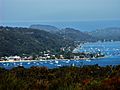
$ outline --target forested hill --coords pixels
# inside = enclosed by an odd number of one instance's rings
[[[61,30],[54,26],[49,25],[45,25],[35,24],[36,25],[31,25],[30,28],[35,29],[42,30],[55,34],[59,35],[61,37],[69,39],[75,41],[85,41],[83,42],[90,41],[95,41],[97,40],[90,35],[86,33],[82,32],[79,30],[77,30],[73,28],[69,28],[61,29]]]
[[[111,40],[120,41],[120,28],[105,28],[103,29],[99,29],[95,31],[89,32],[89,35],[91,35],[99,40]]]
[[[35,25],[31,25],[30,28],[34,29],[38,29],[47,31],[53,33],[58,32],[56,31],[60,31],[59,30],[57,27],[49,25],[45,25],[37,24],[33,24]]]
[[[42,51],[46,51],[49,50],[53,52],[59,51],[59,50],[61,47],[74,46],[74,42],[69,40],[66,40],[59,36],[54,34],[52,34],[48,32],[41,30],[26,28],[19,28],[15,27],[17,28],[9,27],[2,27],[1,25],[0,30],[0,56],[16,55],[29,54],[38,54],[42,52]]]
[[[100,40],[120,40],[120,28],[110,28],[102,29],[94,31],[87,33],[81,32],[81,31],[70,28],[66,28],[61,30],[59,30],[53,33],[40,29],[25,28],[11,27],[2,27],[1,25],[0,30],[0,57],[2,56],[19,55],[27,54],[28,55],[36,55],[42,53],[40,52],[48,51],[48,50],[55,53],[59,52],[61,48],[67,48],[71,47],[71,51],[75,46],[75,41],[86,42],[88,42]]]
[[[63,37],[71,40],[83,42],[82,41],[84,42],[89,41],[91,42],[92,41],[96,41],[96,39],[92,37],[92,36],[88,34],[72,28],[66,28],[64,29],[63,29],[56,33],[59,35]]]

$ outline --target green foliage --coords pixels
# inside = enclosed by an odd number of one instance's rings
[[[14,74],[9,72],[5,72],[4,74],[0,75],[0,90],[27,90],[27,87],[26,89],[27,85],[25,81],[24,83],[24,80],[20,79],[17,78]],[[26,85],[26,86],[25,86],[25,85]]]
[[[77,41],[83,42],[90,41],[91,42],[92,41],[96,41],[96,39],[92,37],[92,36],[88,34],[72,28],[66,28],[62,30],[61,29],[58,33],[57,31],[57,34],[67,39]]]
[[[23,56],[24,55],[36,55],[40,54],[40,52],[46,51],[48,50],[54,53],[57,52],[59,52],[61,47],[65,47],[69,46],[74,47],[74,42],[69,40],[64,40],[63,37],[57,36],[59,35],[54,34],[41,30],[26,28],[20,28],[4,27],[0,27],[0,56],[4,56],[17,55]]]
[[[104,90],[119,90],[120,88],[120,65],[115,67],[108,66],[106,67],[100,67],[96,65],[92,66],[76,67],[64,67],[52,69],[49,69],[45,67],[32,67],[28,69],[26,69],[23,67],[17,67],[10,70],[0,69],[0,90],[97,90],[95,89],[99,90],[103,89]],[[111,71],[112,69],[112,73]]]

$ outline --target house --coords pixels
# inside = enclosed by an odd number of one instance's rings
[[[80,57],[78,56],[74,56],[74,59],[80,59]]]
[[[9,61],[20,60],[21,60],[21,57],[19,56],[9,56],[11,57],[7,57],[5,58]]]

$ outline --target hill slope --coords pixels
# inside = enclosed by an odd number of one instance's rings
[[[31,54],[38,54],[42,51],[50,50],[54,52],[55,51],[60,51],[58,50],[62,47],[69,46],[74,46],[72,41],[68,40],[65,40],[61,37],[54,34],[52,34],[48,32],[40,30],[25,28],[20,28],[4,27],[0,27],[0,56],[13,55]]]
[[[89,35],[93,35],[92,36],[97,38],[99,40],[112,40],[119,41],[120,39],[120,28],[106,28],[104,29],[99,29],[95,31],[89,32]]]
[[[78,30],[76,30],[72,28],[66,28],[62,30],[61,29],[58,33],[57,31],[57,34],[65,38],[76,41],[81,41],[79,42],[86,41],[95,41],[95,39],[93,37],[86,33],[84,33]]]
[[[45,25],[35,24],[36,25],[31,25],[30,28],[35,29],[43,30],[54,33],[55,32],[60,30],[57,28],[57,27],[49,25]]]

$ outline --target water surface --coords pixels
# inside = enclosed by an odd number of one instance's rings
[[[105,54],[105,57],[104,58],[100,58],[91,60],[50,60],[42,61],[38,60],[40,61],[23,62],[2,62],[0,63],[0,67],[3,67],[7,69],[10,69],[14,67],[23,66],[26,68],[29,68],[33,66],[44,66],[50,68],[56,68],[64,66],[76,66],[80,67],[78,66],[89,65],[93,65],[98,64],[99,66],[103,66],[112,65],[112,66],[116,65],[120,65],[120,42],[97,42],[95,43],[86,43],[81,46],[83,47],[78,48],[77,51],[82,52],[97,52],[99,51]]]

